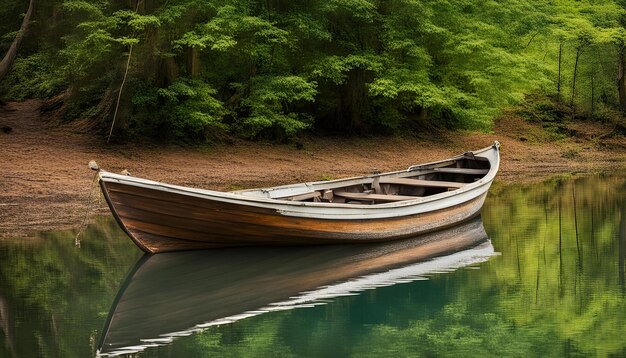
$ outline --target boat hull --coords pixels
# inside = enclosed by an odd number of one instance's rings
[[[447,227],[470,219],[479,213],[486,196],[486,191],[471,199],[443,209],[428,211],[412,215],[370,219],[332,219],[288,216],[275,209],[207,199],[161,190],[100,180],[100,185],[111,210],[119,224],[140,248],[150,253],[232,246],[257,245],[305,245],[386,241],[407,238]]]
[[[499,166],[499,143],[495,142],[492,146],[444,160],[410,167],[406,170],[345,179],[295,184],[233,192],[222,192],[174,185],[99,170],[99,183],[110,209],[119,224],[139,247],[149,253],[248,245],[263,246],[308,245],[377,242],[407,238],[445,228],[469,220],[479,213]]]

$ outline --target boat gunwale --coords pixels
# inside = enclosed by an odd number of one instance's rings
[[[232,203],[240,205],[255,206],[277,210],[286,215],[290,210],[285,210],[285,206],[296,209],[304,207],[341,209],[343,215],[351,215],[345,211],[357,210],[376,211],[383,209],[400,208],[430,203],[452,197],[490,185],[496,175],[499,168],[499,150],[500,144],[496,141],[491,146],[462,154],[443,160],[410,166],[408,169],[364,176],[339,179],[328,181],[309,182],[284,185],[272,187],[251,189],[234,192],[227,192],[174,185],[126,175],[113,173],[102,170],[99,171],[99,180],[105,183],[111,182],[148,189],[165,191],[171,193],[196,197],[203,199]],[[247,195],[242,193],[247,191],[262,190],[267,191],[304,185],[308,186],[336,184],[369,179],[373,180],[377,177],[383,177],[429,169],[433,166],[442,163],[466,158],[467,154],[477,155],[489,151],[496,151],[494,163],[488,158],[490,165],[489,172],[476,182],[470,183],[461,188],[454,190],[408,200],[377,204],[376,205],[293,201],[284,199]],[[362,215],[361,211],[353,215]]]

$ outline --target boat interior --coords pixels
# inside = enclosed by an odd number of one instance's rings
[[[490,161],[484,157],[476,156],[471,152],[450,160],[428,165],[412,166],[408,170],[381,174],[377,173],[363,177],[311,183],[306,183],[268,188],[237,191],[240,194],[288,201],[372,205],[409,200],[437,194],[444,192],[457,190],[484,177],[490,171]]]

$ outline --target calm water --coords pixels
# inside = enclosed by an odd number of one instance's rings
[[[283,357],[482,356],[626,356],[626,293],[625,270],[626,248],[626,177],[595,176],[572,179],[553,180],[535,185],[493,186],[483,210],[482,221],[474,222],[454,232],[440,234],[436,242],[458,238],[483,244],[470,250],[423,262],[424,253],[411,243],[377,248],[329,248],[298,250],[250,249],[144,257],[111,219],[103,219],[86,229],[79,246],[75,245],[73,232],[49,232],[34,239],[0,243],[0,357],[91,357],[103,345],[110,352],[137,352],[140,357],[251,356]],[[390,268],[389,257],[397,264]],[[482,242],[487,235],[492,242]]]

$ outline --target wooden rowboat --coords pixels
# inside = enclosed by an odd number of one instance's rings
[[[111,307],[98,344],[98,357],[114,356],[138,353],[148,348],[169,344],[178,337],[191,335],[213,326],[231,323],[257,315],[322,304],[337,297],[357,294],[363,291],[427,278],[434,273],[447,272],[486,261],[495,253],[479,217],[478,217],[461,224],[439,231],[404,240],[360,245],[335,245],[296,247],[242,247],[211,250],[168,253],[160,255],[144,255],[130,272]]]
[[[223,192],[172,185],[99,170],[99,181],[103,194],[117,222],[139,247],[149,253],[231,246],[258,245],[299,245],[385,241],[411,237],[446,227],[470,219],[479,213],[499,166],[499,143],[495,142],[492,146],[444,160],[410,167],[405,170],[360,177],[229,192]]]

